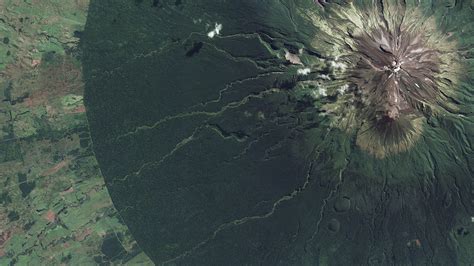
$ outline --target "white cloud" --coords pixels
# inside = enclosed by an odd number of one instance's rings
[[[221,30],[222,30],[223,27],[222,24],[220,24],[216,23],[215,26],[214,30],[211,31],[207,34],[209,38],[213,38],[217,35],[219,35]]]
[[[332,79],[328,76],[330,75],[322,74],[318,76],[321,78],[326,80],[330,80]]]
[[[331,66],[335,69],[338,69],[344,71],[347,67],[347,65],[341,62],[331,61],[330,62]]]
[[[298,69],[297,72],[298,75],[308,75],[311,71],[311,69],[309,68],[306,68],[302,69]]]
[[[350,85],[346,84],[342,86],[338,89],[338,92],[341,94],[343,94],[348,90],[349,86]]]
[[[324,97],[327,96],[327,90],[325,88],[319,87],[318,90],[319,95]]]

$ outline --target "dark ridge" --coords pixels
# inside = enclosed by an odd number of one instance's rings
[[[292,78],[282,80],[280,79],[275,80],[274,84],[273,85],[274,87],[286,90],[290,90],[294,88],[297,84],[298,79],[296,76],[290,77]]]
[[[186,52],[186,57],[191,57],[199,53],[199,52],[202,48],[203,46],[203,42],[194,42],[193,45],[193,47]]]
[[[35,185],[36,185],[34,181],[31,181],[31,182],[27,180],[27,175],[23,173],[18,173],[18,177],[19,187],[23,198],[27,197],[35,187]]]
[[[161,0],[153,0],[152,5],[152,7],[156,7],[159,8],[163,7],[163,6],[160,1]]]

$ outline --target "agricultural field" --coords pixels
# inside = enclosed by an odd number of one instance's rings
[[[70,264],[75,265],[136,263],[149,265],[149,261],[131,236],[111,201],[92,150],[88,124],[83,103],[83,82],[81,62],[81,52],[78,48],[79,39],[85,25],[88,6],[88,0],[0,0],[0,214],[0,265],[53,265]]]

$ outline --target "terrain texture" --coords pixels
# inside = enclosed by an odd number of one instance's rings
[[[88,20],[81,41],[85,86],[84,99],[95,153],[113,202],[138,243],[155,263],[170,265],[473,265],[473,142],[474,138],[473,93],[474,2],[470,1],[363,1],[264,0],[224,1],[156,1],[138,0],[134,1],[98,0],[90,3]],[[406,115],[396,127],[375,131],[372,122],[395,120]],[[413,34],[399,42],[392,40],[402,32]]]

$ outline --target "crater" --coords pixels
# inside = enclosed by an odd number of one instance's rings
[[[425,18],[418,9],[407,10],[401,5],[390,5],[388,6],[377,6],[370,10],[362,11],[351,5],[344,11],[328,9],[325,12],[334,12],[334,17],[332,34],[335,44],[333,56],[328,59],[333,67],[333,79],[326,82],[325,86],[331,88],[344,80],[349,89],[343,91],[345,95],[339,95],[335,104],[327,105],[326,110],[334,117],[335,125],[351,134],[355,133],[357,146],[378,158],[384,158],[390,155],[404,152],[412,148],[421,136],[426,120],[433,116],[443,113],[456,111],[456,87],[460,65],[456,52],[457,43],[450,38],[450,34],[442,33],[434,20]],[[314,24],[322,24],[315,17]]]

